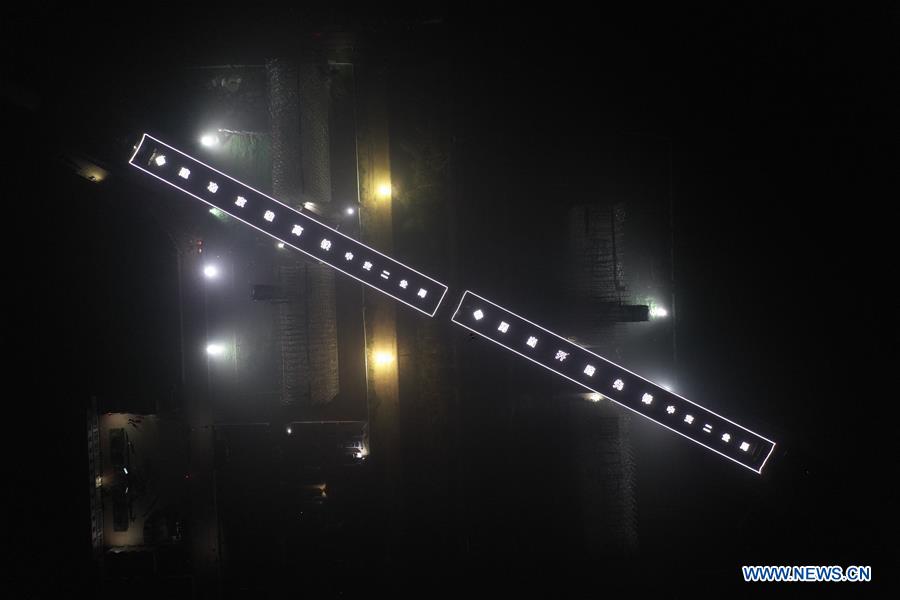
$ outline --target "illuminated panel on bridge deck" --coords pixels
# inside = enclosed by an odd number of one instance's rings
[[[451,320],[455,323],[541,366],[613,401],[759,474],[774,450],[775,443],[709,410],[675,394],[524,318],[466,290]]]
[[[429,316],[434,316],[447,290],[447,286],[327,226],[308,215],[286,205],[240,182],[145,133],[129,164],[155,177],[197,199],[224,212],[287,245],[348,275]]]

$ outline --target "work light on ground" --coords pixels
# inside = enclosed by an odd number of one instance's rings
[[[388,183],[382,183],[377,186],[376,191],[376,196],[380,199],[390,199],[392,195],[392,186]]]
[[[207,148],[213,148],[219,146],[220,140],[218,134],[210,132],[202,135],[200,139],[201,145]]]
[[[382,367],[386,366],[392,363],[394,359],[394,355],[390,352],[386,351],[378,351],[374,353],[374,360],[376,365]]]

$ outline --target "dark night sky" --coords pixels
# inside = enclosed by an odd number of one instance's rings
[[[415,18],[294,14],[281,20],[312,32],[333,19],[367,30],[374,54],[425,74],[435,64],[446,66],[456,133],[473,154],[463,163],[495,169],[481,194],[539,210],[541,175],[569,180],[588,191],[599,168],[596,137],[633,131],[673,139],[679,339],[679,380],[687,397],[722,398],[787,447],[811,473],[792,465],[753,486],[733,477],[722,484],[701,472],[684,475],[693,487],[675,505],[708,502],[710,513],[724,512],[715,502],[748,491],[761,501],[759,523],[766,523],[748,543],[755,557],[777,564],[873,564],[884,578],[897,557],[886,532],[896,527],[890,420],[895,395],[889,379],[896,354],[894,255],[897,148],[896,94],[896,12],[820,6],[813,9],[753,8],[656,13],[461,14],[421,10]],[[39,574],[37,566],[84,554],[86,503],[81,485],[83,442],[80,393],[127,378],[144,364],[165,370],[163,322],[172,309],[154,297],[142,273],[165,278],[164,260],[143,249],[166,245],[147,227],[148,214],[134,213],[57,166],[52,156],[65,146],[109,156],[153,114],[153,101],[177,108],[178,94],[159,81],[171,62],[256,62],[289,45],[282,34],[265,35],[273,20],[242,14],[220,19],[151,15],[138,26],[123,16],[95,17],[75,8],[65,15],[38,9],[3,19],[3,118],[6,206],[7,331],[14,350],[5,398],[16,409],[13,469],[25,476],[13,489],[16,544],[23,544],[15,570]],[[76,586],[86,579],[83,560],[68,560],[56,576]],[[684,553],[710,556],[709,535],[685,541]],[[646,468],[665,487],[677,484],[679,476],[652,464]],[[110,346],[133,336],[145,345],[135,356]],[[677,524],[661,524],[650,540],[686,534]],[[470,264],[472,286],[491,278],[490,268]],[[176,115],[153,122],[156,127],[178,127]],[[21,98],[38,98],[37,110],[23,109]],[[442,24],[420,24],[434,14],[447,15]],[[108,226],[135,228],[135,234],[109,231]],[[130,322],[124,333],[108,323]]]

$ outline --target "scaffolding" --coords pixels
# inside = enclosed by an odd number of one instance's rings
[[[299,63],[286,59],[274,59],[266,63],[270,125],[272,136],[272,185],[274,196],[299,210],[306,201],[328,204],[331,198],[329,127],[329,88],[327,74],[316,61]],[[277,264],[275,278],[289,300],[277,304],[275,314],[276,323],[275,332],[282,358],[281,402],[283,406],[301,406],[320,405],[331,401],[338,393],[338,364],[334,274],[330,268],[320,263]]]
[[[566,287],[571,316],[578,321],[579,343],[604,356],[618,359],[626,332],[621,321],[647,320],[647,307],[632,305],[626,280],[625,259],[626,203],[598,203],[574,206],[568,213],[568,251]],[[638,547],[635,466],[630,437],[631,419],[622,411],[608,405],[582,402],[575,402],[570,418],[570,425],[574,430],[574,450],[579,471],[579,487],[585,523],[584,535],[586,547],[593,555],[623,557],[636,552]]]

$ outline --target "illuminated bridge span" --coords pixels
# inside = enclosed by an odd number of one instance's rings
[[[617,403],[759,474],[775,448],[775,443],[691,401],[681,397],[526,319],[470,291],[465,291],[451,321],[593,392],[599,393]]]
[[[474,293],[465,291],[451,321],[591,391],[599,394],[726,458],[759,474],[775,449],[774,442],[665,389]],[[435,315],[448,289],[445,285],[347,236],[309,216],[262,193],[145,133],[128,163],[193,197],[232,216],[271,237],[431,317]]]
[[[431,317],[435,314],[448,288],[443,284],[322,223],[306,214],[254,189],[145,133],[129,164],[297,250]]]

